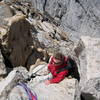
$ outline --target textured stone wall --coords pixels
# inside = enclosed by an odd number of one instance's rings
[[[98,0],[32,0],[33,4],[33,8],[34,7],[40,10],[41,11],[45,11],[49,13],[59,24],[64,30],[64,31],[69,32],[70,32],[71,35],[73,40],[75,41],[76,40],[82,35],[87,35],[95,37],[100,37],[100,33],[99,35],[100,29],[100,8],[99,4],[100,6],[100,1]]]

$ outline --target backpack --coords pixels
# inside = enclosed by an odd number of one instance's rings
[[[65,68],[60,68],[57,73],[59,73],[65,70],[68,70],[69,72],[67,76],[66,77],[70,76],[77,79],[79,82],[80,78],[77,65],[75,61],[70,57],[68,57],[68,59],[66,63],[67,63],[67,66],[63,67]]]

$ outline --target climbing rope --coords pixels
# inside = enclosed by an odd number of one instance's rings
[[[37,97],[35,92],[33,96],[33,94],[30,89],[29,89],[25,83],[18,83],[19,86],[23,87],[27,94],[29,98],[29,100],[37,100]]]

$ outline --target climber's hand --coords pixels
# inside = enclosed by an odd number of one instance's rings
[[[45,85],[49,85],[50,84],[50,80],[46,80],[45,83]]]

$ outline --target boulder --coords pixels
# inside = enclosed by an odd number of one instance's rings
[[[41,74],[41,71],[43,71],[44,74],[44,72],[43,68],[46,68],[45,70],[47,73],[47,67],[47,63],[42,61],[39,59],[38,58],[35,64],[30,66],[30,71],[29,69],[30,76],[32,73],[39,72],[37,73]],[[39,71],[39,67],[36,66],[40,66],[40,68],[41,69],[43,70],[40,70]],[[43,65],[43,66],[42,67],[42,65]],[[37,67],[37,68],[36,69],[36,67]],[[34,71],[34,69],[35,69],[35,70]],[[45,66],[46,66],[46,67],[45,67]]]
[[[12,88],[13,90],[14,86],[16,86],[18,82],[24,80],[24,78],[20,71],[16,70],[12,70],[14,71],[11,71],[7,77],[3,80],[0,82],[0,100],[6,100],[8,95],[9,95],[9,94]]]
[[[2,50],[7,59],[10,61],[13,67],[19,66],[21,65],[27,67],[28,70],[29,68],[29,66],[33,64],[35,64],[36,61],[39,57],[42,61],[43,60],[47,62],[48,60],[48,56],[49,58],[47,51],[43,49],[40,46],[40,50],[39,48],[40,44],[38,47],[38,49],[34,42],[35,41],[31,33],[31,26],[27,19],[26,21],[26,16],[20,13],[18,13],[14,16],[9,18],[5,18],[5,19],[7,22],[7,27],[6,29],[2,28],[1,32],[2,34],[1,38]]]
[[[43,81],[39,83],[35,84],[33,80],[33,84],[32,82],[31,85],[32,88],[35,92],[37,94],[38,100],[63,100],[61,99],[66,100],[67,97],[68,99],[69,100],[74,100],[75,97],[74,97],[76,93],[75,94],[76,90],[75,92],[76,88],[75,90],[76,86],[76,80],[74,79],[66,79],[68,78],[65,79],[61,82],[59,84],[55,84],[45,85]]]
[[[18,86],[17,86],[13,88],[9,94],[8,99],[6,100],[28,100],[29,98],[26,93],[26,91],[22,88],[24,87]]]
[[[21,65],[25,66],[28,57],[31,53],[32,52],[31,45],[33,45],[33,41],[32,36],[30,32],[30,26],[29,22],[25,19],[25,16],[21,14],[18,14],[10,18],[5,19],[7,22],[8,20],[8,32],[7,30],[5,41],[6,41],[5,46],[6,44],[6,51],[4,51],[9,53],[9,55],[6,55],[11,62],[14,67],[17,66]]]
[[[26,68],[22,66],[17,66],[19,67],[16,67],[12,70],[16,70],[20,72],[21,72],[22,76],[23,76],[23,80],[28,78],[28,72]]]
[[[8,100],[22,100],[23,99],[23,100],[28,100],[29,97],[28,96],[25,90],[23,87],[18,85],[14,87],[14,88],[11,90],[11,92],[9,93]],[[27,73],[27,71],[25,70],[25,68],[21,67],[14,68],[17,69],[17,72],[18,70],[23,74],[24,77],[26,79],[27,78],[27,75],[32,75],[32,73],[35,73],[40,75],[44,75],[45,71],[47,71],[47,66],[44,65],[40,65],[33,70],[30,71],[30,73]],[[33,83],[30,83],[31,82],[23,83],[26,84],[28,88],[30,88],[31,92],[33,92],[33,94],[35,94],[35,92],[33,87],[30,87],[30,84],[32,85]],[[46,76],[46,77],[42,76],[42,80],[47,78],[48,76]],[[37,80],[39,80],[38,82],[40,82],[40,80],[41,78],[40,77],[37,77]],[[35,83],[37,83],[36,79],[35,79]],[[38,78],[40,78],[38,79]],[[44,77],[44,78],[43,77]]]
[[[62,100],[62,99],[66,100],[66,98],[69,100],[77,100],[79,99],[74,99],[75,97],[76,92],[75,89],[75,84],[76,80],[74,79],[65,79],[64,81],[59,84],[55,84],[49,85],[48,86],[43,83],[38,84],[33,87],[32,88],[32,84],[33,84],[35,83],[31,83],[31,87],[29,83],[28,86],[31,90],[33,93],[34,94],[36,94],[38,100],[52,100],[50,99],[55,100]],[[27,95],[25,90],[21,87],[19,86],[17,86],[13,88],[8,97],[8,100],[22,100],[22,99],[26,100],[28,99],[28,95]]]

